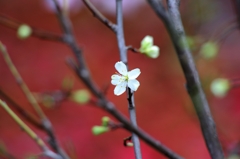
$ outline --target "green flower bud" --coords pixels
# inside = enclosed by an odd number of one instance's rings
[[[90,99],[90,93],[86,90],[78,90],[71,93],[71,99],[75,102],[80,104],[84,104],[88,102]]]
[[[202,47],[200,49],[200,53],[203,57],[207,59],[211,59],[215,57],[216,57],[217,54],[219,50],[219,47],[217,43],[212,41],[210,41],[202,45]]]
[[[23,24],[21,25],[20,25],[17,31],[17,34],[18,38],[22,39],[26,39],[27,38],[31,35],[32,31],[31,27],[27,26],[29,25]]]
[[[148,48],[153,46],[153,37],[151,36],[145,36],[143,40],[141,42],[140,52],[144,53]]]
[[[224,97],[227,93],[229,90],[231,86],[230,82],[229,81],[229,80],[222,78],[217,78],[219,79],[215,79],[211,84],[211,90],[213,94],[217,97]]]
[[[147,55],[148,57],[153,58],[157,58],[159,55],[159,50],[160,50],[158,46],[153,45],[153,37],[149,36],[146,36],[141,42],[141,46],[139,50],[142,53]]]
[[[157,58],[159,55],[159,47],[154,45],[155,46],[153,46],[150,48],[145,51],[147,52],[145,52],[148,57],[153,58]]]
[[[108,126],[108,124],[110,120],[110,118],[106,116],[102,117],[102,126]]]
[[[110,129],[108,127],[104,126],[94,126],[92,129],[93,136],[94,135],[99,135],[109,131]]]

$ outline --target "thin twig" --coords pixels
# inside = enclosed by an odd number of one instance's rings
[[[127,46],[126,49],[131,51],[135,53],[140,53],[140,50],[131,46]]]
[[[23,130],[32,138],[44,153],[46,155],[49,157],[53,158],[54,159],[62,159],[62,157],[56,154],[49,149],[45,144],[42,139],[25,124],[13,111],[9,108],[7,104],[0,99],[0,104],[5,110],[14,120],[22,129]]]
[[[38,104],[35,98],[30,91],[26,84],[23,80],[13,63],[7,51],[7,50],[4,45],[0,42],[0,51],[1,51],[5,61],[14,77],[16,79],[17,83],[20,87],[26,96],[28,100],[35,110],[41,119],[45,119],[46,117],[42,110]]]
[[[37,37],[41,39],[46,40],[56,41],[63,42],[64,40],[65,39],[61,36],[51,32],[42,30],[40,29],[35,28],[31,26],[32,32],[31,36]],[[12,30],[17,30],[23,23],[17,21],[12,18],[8,17],[4,15],[0,14],[0,24],[9,28],[14,29]]]
[[[65,41],[71,49],[75,56],[77,60],[78,68],[79,66],[78,73],[79,76],[82,80],[89,88],[93,93],[95,95],[98,97],[101,97],[102,95],[102,94],[92,80],[89,72],[85,62],[83,58],[82,51],[78,45],[76,41],[76,39],[73,33],[73,32],[70,20],[67,16],[67,15],[63,13],[61,8],[58,3],[57,0],[53,0],[54,3],[56,7],[57,12],[57,16],[62,29],[66,40]]]
[[[127,66],[128,68],[127,62],[128,64],[127,55],[127,48],[125,44],[125,41],[123,27],[123,19],[122,4],[122,0],[116,0],[116,9],[117,27],[116,33],[118,45],[120,56],[121,61],[125,63]],[[134,92],[129,88],[127,88],[127,94],[128,106],[129,110],[130,120],[133,125],[137,127],[137,123],[135,106],[134,101]],[[136,159],[142,159],[140,144],[140,142],[138,136],[134,133],[132,133],[132,139],[134,148],[135,156]]]
[[[159,18],[161,18],[165,25],[169,33],[176,51],[187,82],[187,89],[193,103],[199,119],[200,121],[202,132],[208,149],[212,158],[213,159],[223,159],[224,157],[223,153],[217,134],[214,121],[211,114],[208,103],[202,88],[198,73],[197,71],[190,51],[187,42],[178,7],[178,1],[174,0],[168,0],[167,2],[169,14],[165,10],[162,3],[157,0],[148,0],[149,4],[156,13]]]
[[[116,25],[113,23],[108,19],[100,12],[99,12],[95,6],[88,0],[82,0],[89,10],[92,12],[93,16],[97,18],[98,19],[111,30],[116,33]]]
[[[0,95],[8,101],[9,104],[10,102],[10,105],[14,107],[24,118],[35,126],[40,129],[44,129],[44,128],[42,124],[37,118],[35,115],[25,110],[20,106],[13,100],[4,92],[3,93],[2,89],[0,89]]]
[[[33,107],[41,119],[41,121],[46,133],[47,133],[50,139],[50,144],[53,148],[59,154],[64,158],[62,159],[67,159],[69,158],[66,154],[61,148],[54,134],[53,129],[51,123],[46,116],[39,105],[37,101],[29,89],[26,84],[23,80],[13,63],[9,55],[5,46],[0,42],[0,52],[2,52],[2,54],[9,68],[17,82],[17,83],[20,87],[26,96],[29,102]]]

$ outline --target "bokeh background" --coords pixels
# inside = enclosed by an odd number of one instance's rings
[[[210,157],[206,148],[195,111],[185,89],[185,79],[169,37],[162,23],[144,0],[134,0],[130,1],[124,0],[124,26],[126,43],[135,47],[140,48],[140,42],[145,35],[150,35],[154,37],[154,43],[161,48],[160,56],[156,59],[151,59],[146,56],[129,52],[129,69],[141,68],[141,74],[138,79],[141,84],[135,95],[138,125],[151,135],[176,152],[187,159],[209,159]],[[238,30],[233,30],[224,40],[220,42],[218,56],[211,60],[207,60],[199,56],[198,49],[202,43],[213,37],[219,37],[225,28],[236,22],[236,17],[233,2],[226,0],[216,0],[210,1],[206,0],[182,1],[180,9],[182,14],[182,19],[188,36],[199,39],[200,43],[193,52],[196,62],[218,131],[223,148],[226,153],[230,151],[239,140],[240,124],[240,110],[239,106],[240,100],[240,89],[232,89],[224,98],[216,98],[211,93],[209,87],[212,80],[219,77],[223,77],[231,79],[239,77],[240,69],[239,65],[240,35]],[[127,148],[123,146],[123,139],[131,134],[124,130],[118,130],[95,136],[91,132],[91,128],[95,125],[100,125],[102,116],[113,117],[102,110],[89,104],[79,105],[71,101],[64,101],[50,108],[42,105],[44,111],[52,123],[57,137],[64,148],[75,152],[78,158],[91,159],[113,159],[134,158],[133,148]],[[74,80],[73,90],[84,89],[86,88],[70,68],[65,63],[66,57],[74,57],[71,51],[65,44],[49,41],[45,41],[32,37],[25,40],[18,39],[15,31],[0,25],[0,41],[5,44],[14,63],[32,92],[56,91],[61,89],[63,79],[67,77]],[[97,20],[79,0],[72,0],[69,5],[69,12],[77,39],[79,44],[84,51],[84,56],[93,78],[100,87],[110,84],[110,77],[115,71],[114,64],[120,59],[115,34]],[[24,0],[20,1],[8,0],[0,0],[0,12],[29,25],[57,33],[62,33],[51,2],[42,0]],[[36,155],[41,152],[37,145],[19,127],[1,107],[0,109],[0,139],[5,145],[9,153],[18,158],[25,158],[32,155]],[[0,89],[22,106],[28,111],[34,112],[14,79],[1,55],[0,58]],[[115,0],[94,0],[94,4],[110,19],[115,22]],[[113,93],[114,86],[110,85],[107,94],[108,99],[112,101],[121,112],[128,116],[127,100],[125,95],[117,97]],[[153,159],[166,158],[141,141],[142,154],[144,159]],[[46,134],[25,121],[40,137],[47,140]]]

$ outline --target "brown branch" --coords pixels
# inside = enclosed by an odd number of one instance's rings
[[[140,50],[136,48],[135,48],[132,46],[127,46],[126,49],[132,51],[134,53],[140,53]]]
[[[3,98],[7,100],[10,105],[16,109],[19,113],[20,114],[28,121],[32,124],[38,128],[43,130],[44,128],[42,124],[37,118],[36,116],[29,112],[25,110],[20,106],[5,93],[1,90],[3,89],[0,89],[0,94]]]
[[[59,145],[57,140],[54,134],[51,122],[49,120],[44,113],[39,105],[37,101],[22,78],[18,71],[14,65],[11,59],[5,46],[0,42],[0,52],[2,52],[2,54],[7,65],[12,73],[18,84],[24,93],[27,98],[29,102],[33,107],[40,118],[45,131],[48,135],[50,139],[50,144],[57,153],[62,156],[63,159],[69,159],[69,158]]]
[[[220,142],[218,138],[217,132],[215,127],[215,123],[212,117],[206,97],[204,92],[202,88],[198,73],[190,50],[187,42],[184,29],[182,24],[181,17],[179,10],[179,1],[175,0],[167,0],[168,12],[164,8],[162,3],[158,0],[147,0],[150,5],[157,15],[163,22],[169,33],[174,46],[186,80],[187,81],[186,85],[188,93],[192,101],[198,117],[205,142],[212,159],[223,159],[224,157]]]
[[[58,35],[54,33],[35,28],[31,26],[32,32],[32,34],[31,35],[38,38],[45,40],[55,41],[64,42],[64,38],[60,35]],[[23,23],[17,21],[12,18],[8,17],[4,15],[0,14],[0,25],[2,25],[14,30],[17,30]]]
[[[7,50],[4,45],[0,42],[0,50],[2,53],[4,59],[7,65],[15,79],[27,98],[29,102],[33,107],[41,119],[45,119],[46,117],[41,108],[38,104],[38,103],[33,95],[22,78],[12,61],[7,51]]]
[[[8,106],[5,102],[0,99],[0,105],[14,120],[21,128],[23,130],[33,139],[43,152],[44,154],[45,155],[54,159],[63,159],[57,154],[56,154],[50,150],[39,136],[33,131],[18,117]]]
[[[88,9],[92,12],[93,16],[97,18],[98,19],[111,30],[115,33],[116,33],[116,25],[113,23],[108,19],[100,12],[99,12],[95,6],[88,0],[82,0]]]
[[[127,48],[125,44],[124,32],[123,23],[123,17],[122,4],[122,0],[116,0],[116,13],[117,25],[116,34],[118,49],[119,47],[120,60],[126,64],[128,70],[128,67]],[[128,105],[130,120],[133,125],[137,127],[138,126],[137,124],[135,104],[134,99],[134,91],[127,87],[127,97]],[[140,144],[139,137],[134,133],[132,133],[132,140],[134,149],[135,157],[137,159],[142,159],[141,149]]]

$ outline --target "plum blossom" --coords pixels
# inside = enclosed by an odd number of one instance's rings
[[[115,68],[119,72],[111,76],[111,83],[116,86],[114,90],[114,94],[118,96],[124,93],[125,92],[127,87],[129,87],[132,91],[136,91],[138,88],[140,84],[138,80],[135,79],[141,74],[139,73],[141,73],[139,68],[134,69],[128,72],[127,69],[126,65],[121,61],[120,61],[115,64]]]

